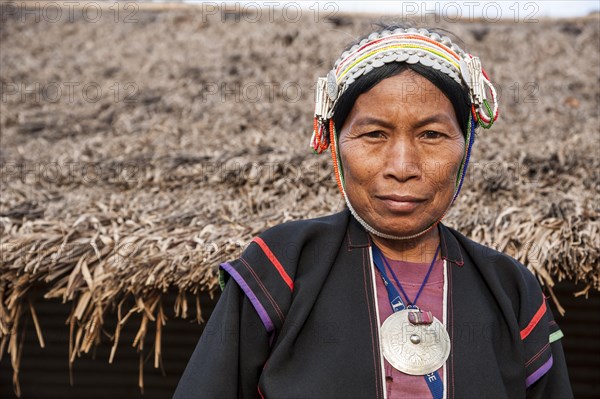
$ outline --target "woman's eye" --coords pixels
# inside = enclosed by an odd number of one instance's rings
[[[431,139],[435,139],[440,138],[445,134],[435,131],[426,131],[423,135],[424,138]]]
[[[363,134],[363,136],[371,138],[384,138],[385,136],[383,132],[381,131],[371,131],[373,132],[368,132]]]

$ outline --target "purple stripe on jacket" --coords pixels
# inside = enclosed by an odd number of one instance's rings
[[[257,312],[267,331],[267,332],[271,333],[274,329],[274,325],[267,313],[265,309],[260,302],[254,293],[243,278],[235,269],[232,265],[226,262],[219,265],[235,280],[251,302]]]
[[[526,378],[526,388],[527,388],[532,385],[532,384],[538,380],[552,367],[553,361],[552,354],[549,359],[539,368],[536,371]]]

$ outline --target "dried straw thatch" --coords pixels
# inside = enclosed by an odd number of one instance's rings
[[[202,320],[197,292],[216,289],[216,268],[219,262],[236,256],[251,237],[269,226],[288,220],[318,216],[340,210],[343,205],[330,172],[328,156],[315,157],[308,149],[312,112],[312,86],[317,76],[326,73],[341,47],[371,28],[369,17],[307,15],[295,22],[275,14],[273,22],[265,14],[258,22],[239,14],[204,15],[187,11],[145,12],[138,10],[130,21],[115,23],[113,15],[92,23],[78,16],[75,21],[39,22],[16,14],[1,24],[0,80],[3,84],[1,125],[2,196],[0,202],[1,251],[0,280],[0,355],[10,353],[17,383],[22,319],[32,316],[42,346],[43,332],[36,321],[35,304],[30,295],[35,288],[47,298],[60,298],[73,309],[64,332],[70,334],[70,362],[104,340],[117,350],[120,326],[135,317],[141,323],[134,345],[142,351],[145,334],[156,330],[154,366],[160,363],[160,332],[169,314],[186,318],[194,307],[197,320]],[[599,290],[599,176],[598,137],[600,93],[598,79],[600,29],[597,16],[526,23],[438,22],[470,44],[466,47],[480,56],[501,93],[501,118],[492,131],[479,133],[468,180],[446,222],[477,240],[510,253],[529,266],[547,286],[566,278],[585,282],[587,289]],[[173,287],[181,293],[174,310],[162,308],[160,296]],[[102,335],[103,318],[118,318],[117,330]],[[83,91],[94,82],[102,93],[98,96]],[[78,82],[69,98],[66,82]]]

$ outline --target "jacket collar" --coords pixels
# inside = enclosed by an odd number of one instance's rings
[[[459,266],[463,266],[464,262],[459,243],[449,228],[439,222],[438,229],[440,234],[441,256],[442,258]],[[347,211],[349,218],[347,233],[348,249],[351,250],[355,248],[362,248],[370,246],[371,240],[368,234],[355,218]]]
[[[441,255],[442,258],[459,266],[464,266],[464,260],[460,249],[460,245],[458,241],[450,229],[441,223],[439,223],[438,227],[440,235]]]
[[[366,231],[354,217],[350,214],[349,210],[346,210],[349,217],[349,221],[347,231],[348,250],[356,248],[362,248],[370,246],[371,240]]]

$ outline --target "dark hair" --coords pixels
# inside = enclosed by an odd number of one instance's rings
[[[368,91],[378,83],[385,79],[399,74],[405,71],[414,71],[428,80],[433,84],[446,96],[453,106],[461,131],[466,134],[471,104],[468,88],[462,86],[444,73],[429,67],[419,64],[397,63],[393,62],[374,69],[356,80],[341,96],[336,105],[333,119],[337,133],[341,129],[357,98],[362,94]],[[381,28],[376,32],[380,33],[386,30],[392,31],[398,28],[405,28],[405,26],[396,24],[392,25],[387,25],[377,24]],[[368,36],[364,36],[356,41],[359,42]],[[347,50],[357,43],[352,43],[346,50]],[[435,29],[426,28],[430,31],[435,31]]]

